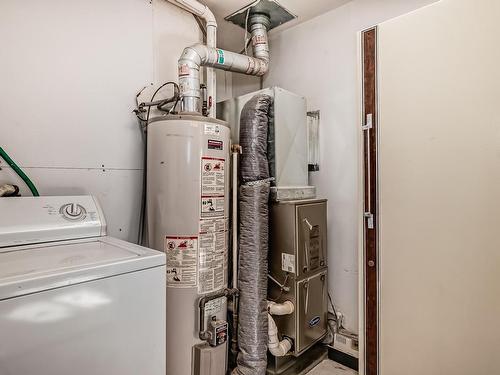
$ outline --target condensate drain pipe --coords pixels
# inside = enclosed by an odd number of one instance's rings
[[[281,342],[278,337],[278,329],[276,324],[272,315],[288,315],[294,313],[294,304],[290,301],[286,301],[283,303],[276,303],[268,300],[268,347],[269,351],[273,356],[278,357],[282,357],[286,355],[290,350],[292,346],[291,340],[285,337]]]
[[[282,357],[286,355],[290,350],[292,346],[292,343],[290,339],[286,338],[280,341],[278,337],[278,330],[275,322],[271,314],[268,314],[268,349],[271,354],[276,357]]]

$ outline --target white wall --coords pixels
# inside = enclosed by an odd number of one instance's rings
[[[355,0],[337,9],[271,37],[271,72],[265,77],[263,87],[279,86],[305,96],[308,101],[308,110],[321,110],[321,171],[312,174],[312,183],[317,186],[319,196],[329,198],[329,258],[330,272],[329,281],[333,299],[338,309],[345,314],[346,327],[353,332],[358,332],[358,238],[359,206],[358,191],[360,182],[358,178],[358,131],[360,126],[358,104],[358,48],[357,32],[380,22],[430,3],[435,0]]]
[[[187,12],[171,4],[165,0],[153,0],[153,25],[154,41],[153,45],[154,55],[154,74],[155,82],[160,83],[168,81],[173,81],[177,82],[178,70],[178,60],[184,48],[191,45],[202,41],[202,34],[193,16]]]
[[[67,194],[94,194],[99,198],[107,218],[111,235],[130,240],[137,239],[143,164],[143,146],[140,131],[132,111],[135,107],[135,95],[143,87],[153,82],[177,79],[177,59],[185,45],[199,41],[200,34],[194,18],[162,0],[112,0],[65,1],[57,0],[5,0],[0,2],[0,80],[2,87],[0,94],[0,143],[33,179],[42,194],[48,195]],[[0,183],[11,182],[24,186],[3,162],[4,169],[0,171]]]

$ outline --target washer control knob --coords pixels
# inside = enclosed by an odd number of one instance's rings
[[[84,207],[79,204],[75,203],[69,203],[62,205],[59,211],[60,213],[66,220],[75,221],[83,220],[86,216],[86,211]]]

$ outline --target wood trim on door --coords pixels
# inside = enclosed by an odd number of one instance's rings
[[[378,375],[378,243],[377,196],[378,192],[377,185],[378,176],[377,157],[377,48],[377,27],[362,32],[362,54],[363,94],[363,150],[364,156],[363,160],[364,182],[364,210],[365,214],[364,227],[364,261],[365,283],[365,317],[364,321],[365,333],[365,375]]]

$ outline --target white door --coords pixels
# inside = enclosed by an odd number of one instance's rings
[[[500,36],[497,25],[500,18],[500,0],[443,0],[435,4],[382,24],[378,27],[379,137],[379,189],[380,353],[379,362],[381,375],[485,375],[500,374],[500,86]]]

